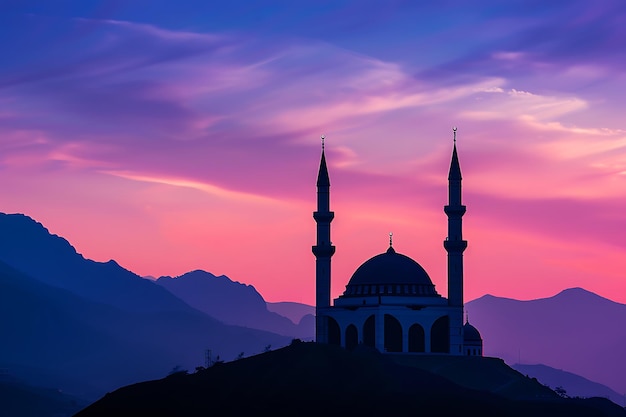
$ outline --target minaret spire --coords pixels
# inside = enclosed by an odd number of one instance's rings
[[[331,258],[335,251],[335,247],[331,244],[330,233],[331,230],[330,225],[334,217],[334,212],[330,211],[330,183],[325,155],[325,136],[321,135],[322,151],[317,181],[317,210],[312,214],[317,224],[317,240],[316,245],[311,248],[316,258],[316,341],[319,343],[328,343],[328,318],[325,314],[324,309],[330,307]]]
[[[330,187],[330,183],[325,154],[325,147],[324,143],[325,137],[324,135],[321,136],[322,142],[322,152],[317,182],[318,192],[319,195],[319,187]]]
[[[462,233],[462,217],[466,211],[466,207],[462,204],[461,185],[462,179],[456,144],[456,128],[453,128],[454,140],[453,151],[448,178],[449,182],[448,192],[449,202],[443,209],[448,218],[448,235],[443,245],[448,253],[448,280],[449,304],[456,306],[463,306],[463,266],[462,255],[467,246],[467,241],[463,240]]]
[[[466,207],[462,203],[461,185],[462,181],[461,171],[456,146],[456,137],[457,129],[456,126],[453,130],[453,150],[448,179],[448,204],[443,208],[448,218],[448,235],[444,242],[444,247],[448,254],[448,305],[454,308],[455,313],[450,316],[450,354],[461,354],[463,342],[462,333],[464,300],[463,293],[464,282],[463,267],[463,253],[467,246],[467,241],[463,240],[462,231],[462,218],[466,211]]]

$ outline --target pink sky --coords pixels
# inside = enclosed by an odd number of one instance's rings
[[[399,5],[379,10],[373,6],[299,7],[245,17],[228,8],[174,12],[161,5],[148,12],[124,1],[111,8],[79,6],[53,9],[0,8],[9,42],[0,47],[5,59],[0,66],[0,211],[25,213],[70,241],[83,256],[100,261],[112,259],[140,275],[179,275],[198,268],[255,286],[268,301],[314,302],[313,217],[321,134],[325,134],[331,182],[332,235],[337,251],[333,259],[333,297],[340,295],[354,270],[367,259],[385,250],[392,230],[396,250],[414,258],[428,271],[438,291],[446,296],[445,206],[453,126],[457,126],[465,205],[464,234],[470,245],[465,253],[466,301],[487,294],[526,299],[552,295],[565,288],[579,286],[626,304],[626,204],[626,135],[624,115],[626,12],[621,2],[605,2],[602,7],[581,1],[534,10],[514,1],[504,10],[491,1],[467,11],[462,3],[450,2],[451,8]]]

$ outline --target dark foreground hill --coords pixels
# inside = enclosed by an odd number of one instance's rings
[[[490,392],[476,390],[458,385],[445,378],[424,369],[397,364],[387,356],[368,350],[346,351],[337,347],[307,343],[296,343],[286,348],[229,363],[217,365],[190,375],[175,374],[160,380],[146,382],[124,387],[110,394],[78,413],[76,417],[111,416],[202,416],[206,415],[237,416],[254,415],[291,416],[411,416],[426,415],[449,416],[626,416],[623,409],[604,399],[579,400],[563,399],[553,393],[538,400],[514,400]],[[479,372],[473,375],[478,380],[485,377]],[[489,367],[494,361],[486,361],[484,366]],[[520,379],[527,378],[518,373]]]

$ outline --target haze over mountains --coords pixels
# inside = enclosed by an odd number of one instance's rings
[[[253,286],[231,281],[227,276],[218,277],[208,272],[196,270],[174,278],[165,276],[157,279],[156,283],[162,286],[191,306],[225,323],[264,330],[287,336],[292,336],[304,339],[312,339],[314,334],[314,317],[310,314],[303,317],[295,325],[293,321],[287,318],[269,310],[265,301]]]
[[[571,288],[551,297],[527,301],[523,301],[486,295],[466,304],[470,322],[480,330],[483,338],[485,355],[503,358],[508,364],[543,364],[568,371],[608,386],[619,393],[626,393],[626,358],[623,353],[626,342],[626,305],[617,303],[580,288]]]
[[[626,400],[625,396],[611,389],[604,385],[589,380],[573,373],[540,364],[530,365],[520,364],[516,364],[511,367],[523,374],[536,379],[543,384],[548,386],[553,389],[559,387],[563,388],[568,396],[573,397],[598,397],[607,398],[623,407],[626,407]]]
[[[189,306],[159,285],[144,279],[112,262],[100,263],[85,259],[64,239],[52,235],[40,224],[25,216],[0,214],[0,315],[0,333],[4,336],[0,348],[0,367],[28,381],[55,387],[61,387],[87,398],[94,398],[109,390],[137,381],[162,377],[177,366],[190,369],[204,364],[205,350],[209,349],[226,360],[233,359],[240,351],[246,354],[259,353],[268,345],[279,346],[287,344],[291,338],[257,330],[227,325]]]

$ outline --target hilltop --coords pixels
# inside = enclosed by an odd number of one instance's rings
[[[218,364],[208,369],[191,374],[178,373],[165,378],[124,387],[110,394],[78,413],[75,417],[151,415],[155,416],[246,415],[353,416],[388,415],[425,415],[456,416],[460,415],[505,416],[626,416],[624,409],[604,399],[576,400],[561,398],[547,388],[507,367],[501,360],[475,358],[474,366],[463,371],[464,378],[472,378],[476,381],[493,379],[494,370],[508,368],[515,381],[527,387],[526,398],[516,400],[492,392],[464,387],[432,371],[418,367],[399,364],[391,360],[392,356],[361,348],[349,353],[339,347],[300,342],[278,350],[224,364]],[[439,365],[447,359],[441,355]],[[463,358],[450,358],[457,361]]]

